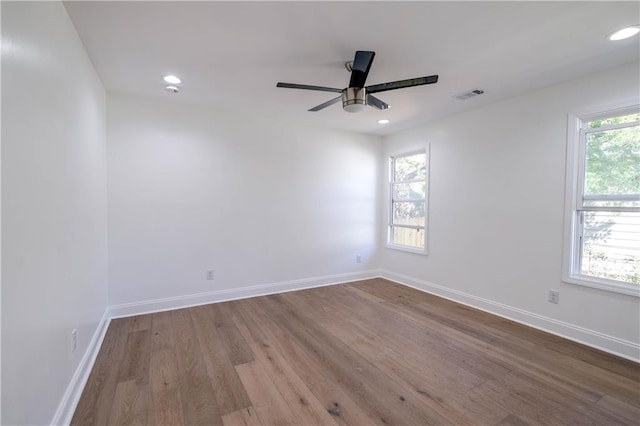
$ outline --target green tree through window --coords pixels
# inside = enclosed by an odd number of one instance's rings
[[[584,147],[582,189],[577,210],[577,233],[579,237],[579,271],[582,275],[640,285],[640,113],[632,113],[588,121],[583,126],[580,139]]]

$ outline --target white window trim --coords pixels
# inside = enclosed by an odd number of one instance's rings
[[[578,257],[576,252],[579,248],[576,222],[579,218],[577,212],[578,208],[577,201],[582,192],[583,183],[578,179],[582,174],[584,165],[580,160],[583,156],[584,147],[581,142],[580,133],[582,123],[622,113],[639,105],[640,99],[632,99],[626,101],[580,111],[568,113],[566,173],[564,237],[562,267],[562,281],[571,284],[579,285],[622,294],[640,297],[640,286],[633,284],[583,275],[579,273],[577,263]]]
[[[391,175],[390,177],[391,169],[385,177],[385,215],[384,219],[385,233],[385,247],[390,249],[412,253],[422,255],[428,255],[429,227],[429,218],[430,170],[430,143],[424,147],[413,150],[393,152],[386,155],[387,169],[391,158],[426,153],[425,196],[425,218],[424,235],[425,233],[424,249],[415,248],[390,242],[391,214]]]

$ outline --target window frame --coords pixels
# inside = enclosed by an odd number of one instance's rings
[[[387,161],[388,173],[386,187],[386,219],[385,224],[386,230],[385,247],[391,249],[422,255],[428,254],[429,196],[430,154],[430,146],[429,144],[424,147],[412,150],[389,153],[387,156]],[[393,199],[394,193],[393,189],[395,173],[395,159],[410,156],[417,154],[425,154],[425,196],[424,200],[425,222],[424,227],[420,227],[405,225],[393,225]],[[420,229],[424,229],[424,247],[420,248],[394,243],[391,239],[393,227],[398,227]]]
[[[564,245],[562,267],[562,282],[623,294],[640,297],[640,285],[619,281],[580,274],[581,259],[580,222],[583,218],[584,212],[588,210],[584,208],[582,201],[583,200],[586,166],[586,132],[586,124],[591,121],[619,116],[637,112],[640,108],[640,99],[633,99],[622,102],[572,113],[568,113],[565,206]],[[613,207],[606,211],[620,211]],[[608,127],[603,130],[613,130]]]

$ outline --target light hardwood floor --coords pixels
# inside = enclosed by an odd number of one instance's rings
[[[435,424],[476,425],[577,424],[640,424],[640,365],[437,297],[379,279],[114,320],[112,321],[71,424],[83,425],[123,424],[172,425],[313,425],[320,424],[359,425],[412,425]]]

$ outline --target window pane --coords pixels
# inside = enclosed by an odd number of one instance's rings
[[[426,154],[422,153],[413,155],[400,157],[395,158],[395,172],[394,181],[401,181],[424,180],[426,177]]]
[[[587,195],[583,197],[583,205],[586,207],[631,207],[640,208],[640,196],[635,196],[631,195],[625,196],[624,195],[618,196],[593,196]]]
[[[426,186],[425,182],[416,182],[414,183],[410,183],[394,184],[393,187],[394,192],[393,197],[397,200],[425,200],[425,192]]]
[[[424,202],[393,202],[393,224],[411,225],[418,226],[425,226],[425,206]]]
[[[392,227],[391,238],[391,243],[398,244],[423,249],[425,241],[424,234],[424,229],[417,229],[397,227]]]
[[[599,196],[634,195],[640,194],[640,126],[631,127],[592,133],[587,135],[585,181],[585,204]],[[622,198],[608,197],[610,201],[615,201],[617,206],[634,206],[632,198],[626,201]]]
[[[631,283],[640,284],[640,212],[584,212],[583,244],[582,251],[581,274]]]
[[[640,113],[636,113],[623,116],[613,117],[601,120],[595,120],[588,123],[588,128],[598,128],[605,125],[617,124],[635,122],[640,120]]]

